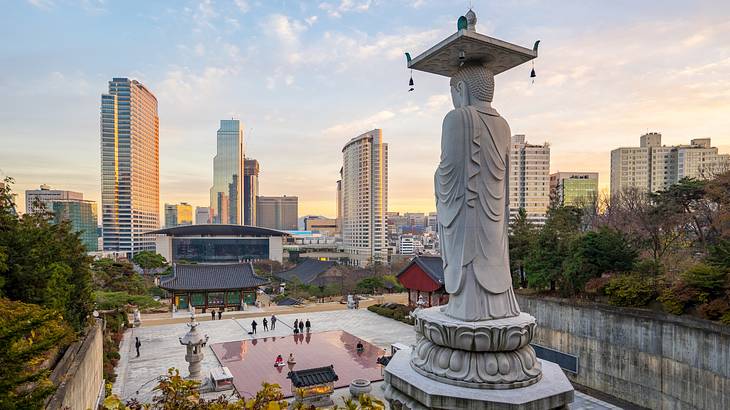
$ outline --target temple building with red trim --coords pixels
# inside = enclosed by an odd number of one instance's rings
[[[408,302],[410,306],[415,306],[421,295],[427,307],[443,305],[448,303],[448,295],[445,290],[444,285],[444,280],[443,265],[441,257],[437,256],[416,256],[411,261],[397,276],[398,281],[408,290]]]

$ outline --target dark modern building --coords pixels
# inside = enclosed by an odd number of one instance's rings
[[[281,230],[298,230],[298,196],[259,196],[257,199],[257,210],[256,212],[257,226]]]
[[[173,274],[161,279],[160,287],[171,293],[174,304],[179,309],[188,309],[190,304],[197,308],[207,309],[212,308],[225,310],[232,308],[236,310],[241,309],[242,303],[249,305],[255,304],[258,287],[267,284],[267,280],[256,275],[250,263],[238,263],[234,264],[197,264],[193,265],[173,264]]]
[[[200,263],[237,263],[261,260],[273,260],[281,262],[283,258],[283,237],[289,235],[284,232],[272,229],[240,225],[206,224],[171,227],[150,232],[148,233],[157,235],[155,250],[169,261],[174,262],[182,261]]]

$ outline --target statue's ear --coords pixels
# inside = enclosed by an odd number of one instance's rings
[[[466,83],[462,80],[459,80],[456,86],[460,96],[461,96],[462,102],[464,106],[469,105],[470,100],[469,91]]]

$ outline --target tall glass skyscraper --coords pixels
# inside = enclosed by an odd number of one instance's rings
[[[244,149],[244,138],[242,125],[239,120],[221,120],[219,129],[217,133],[217,152],[213,161],[213,185],[210,190],[210,206],[213,210],[213,223],[224,224],[242,224],[242,192]]]
[[[109,92],[101,95],[101,165],[103,244],[104,250],[125,252],[131,255],[141,250],[155,250],[155,236],[144,234],[160,227],[159,204],[159,128],[158,105],[156,97],[140,82],[126,78],[115,78],[109,82]]]
[[[258,174],[259,176],[259,162],[255,159],[244,159],[243,203],[244,225],[258,226],[256,209],[257,205],[257,197],[259,193]]]

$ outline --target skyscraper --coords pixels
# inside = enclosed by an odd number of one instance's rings
[[[219,129],[217,133],[217,153],[213,160],[213,185],[210,190],[210,203],[213,210],[213,223],[224,224],[242,224],[242,184],[244,149],[244,137],[242,125],[239,120],[221,120]]]
[[[160,228],[159,206],[159,128],[158,105],[156,97],[140,82],[123,78],[114,78],[109,84],[109,92],[101,95],[101,179],[103,236],[104,250],[126,252],[131,255],[141,250],[155,250],[155,237],[144,233]]]
[[[183,225],[192,225],[193,219],[192,210],[192,206],[187,203],[183,202],[179,204],[165,204],[164,208],[165,210],[165,227],[168,228]]]
[[[629,188],[635,188],[645,192],[655,192],[666,189],[673,184],[686,177],[700,179],[705,179],[730,169],[730,154],[719,154],[717,147],[711,147],[711,138],[702,138],[692,139],[689,145],[662,146],[660,133],[652,132],[640,136],[640,147],[621,147],[611,151],[611,174],[610,187],[612,196]]]
[[[83,200],[83,193],[64,190],[54,190],[49,186],[44,184],[39,187],[39,190],[25,190],[25,213],[34,213],[37,209],[37,205],[44,205],[46,210],[51,211],[51,205],[52,201],[61,200]]]
[[[212,223],[211,214],[212,212],[210,207],[196,207],[195,214],[195,225],[204,224],[208,224]]]
[[[298,230],[298,197],[294,196],[259,196],[257,199],[257,226],[282,230]]]
[[[342,199],[342,233],[345,252],[349,253],[351,261],[354,265],[365,266],[375,262],[387,262],[388,248],[386,218],[388,190],[388,155],[387,144],[383,143],[382,129],[374,129],[350,140],[342,149],[343,161],[341,185]]]
[[[524,135],[513,135],[512,140],[509,170],[509,206],[511,219],[515,216],[520,208],[524,208],[527,214],[528,219],[536,223],[544,223],[550,203],[550,181],[549,177],[550,159],[550,148],[548,144],[536,145],[527,143]]]
[[[582,206],[590,204],[594,201],[598,193],[598,172],[558,172],[550,175],[550,192],[551,200],[562,206],[568,205],[577,206]]]
[[[258,181],[259,169],[259,162],[255,159],[244,159],[243,202],[243,225],[257,226],[256,208],[257,206],[256,202],[259,191],[259,185]]]

